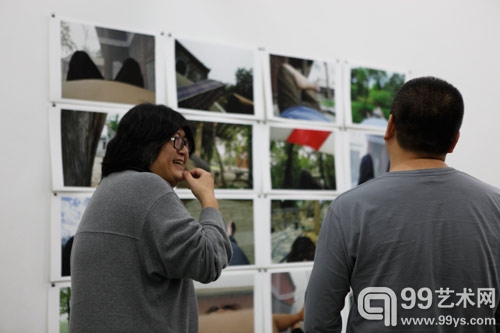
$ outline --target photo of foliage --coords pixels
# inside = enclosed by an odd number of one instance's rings
[[[212,173],[215,183],[215,187],[221,189],[249,189],[253,188],[253,174],[252,129],[252,125],[237,124],[195,121],[190,121],[190,125],[193,131],[195,139],[195,151],[190,157],[187,168],[190,169],[196,167],[201,168]],[[177,187],[182,188],[188,187],[185,183],[181,182]]]
[[[357,131],[349,131],[350,163],[350,175],[351,173],[350,183],[351,187],[355,187],[388,171],[389,167],[389,156],[385,145],[384,136],[382,133],[372,133]]]
[[[392,72],[364,67],[353,67],[350,72],[350,87],[352,123],[357,124],[371,126],[386,127],[392,101],[397,91],[405,82],[405,73]]]
[[[177,96],[177,103],[180,108],[226,113],[254,115],[254,51],[250,49],[239,48],[234,46],[215,44],[185,39],[175,39],[175,61]]]
[[[59,294],[59,333],[65,333],[69,332],[70,307],[71,291],[71,287],[61,287]]]
[[[328,141],[333,135],[331,131],[326,131],[303,129],[283,129],[271,127],[270,160],[271,183],[272,189],[292,189],[315,190],[336,190],[337,186],[334,150],[334,144]]]
[[[64,187],[96,187],[101,178],[101,163],[104,156],[107,144],[115,135],[117,126],[121,116],[116,113],[112,113],[85,111],[62,109],[60,114],[61,120],[60,126],[63,180]]]
[[[227,229],[233,250],[233,258],[229,264],[230,266],[243,265],[251,265],[255,264],[254,223],[254,209],[252,200],[241,200],[219,199],[219,209],[227,225]],[[199,201],[192,199],[183,199],[182,201],[191,215],[196,218],[200,217],[201,209]]]
[[[312,261],[314,256],[315,246],[322,221],[332,200],[275,200],[271,200],[271,257],[272,263],[298,262],[305,261]]]
[[[144,102],[155,102],[156,81],[155,76],[155,36],[128,31],[119,30],[68,21],[60,21],[60,28],[61,34],[60,38],[61,54],[60,64],[61,68],[62,97],[65,98],[118,103],[137,104]]]
[[[271,88],[270,96],[272,96],[272,111],[274,116],[292,119],[326,122],[335,122],[337,117],[337,109],[335,99],[337,91],[336,86],[336,67],[334,62],[330,62],[277,55],[272,54],[269,56]]]

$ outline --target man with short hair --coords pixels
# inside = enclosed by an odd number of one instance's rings
[[[456,88],[443,80],[432,77],[412,79],[402,86],[394,99],[384,138],[390,158],[390,171],[338,196],[330,206],[320,231],[314,263],[306,294],[305,311],[305,332],[341,332],[342,326],[341,312],[347,294],[352,290],[352,304],[347,325],[347,332],[495,332],[500,286],[500,190],[451,167],[445,163],[445,155],[452,152],[458,140],[464,107],[462,96]]]

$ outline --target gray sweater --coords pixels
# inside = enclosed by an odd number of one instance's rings
[[[83,216],[74,240],[71,261],[71,278],[72,288],[70,322],[70,332],[198,332],[198,314],[196,296],[192,280],[206,283],[216,280],[227,265],[232,254],[223,219],[219,211],[213,208],[203,209],[198,220],[191,216],[169,184],[157,175],[147,172],[125,171],[105,177],[96,190]]]
[[[331,205],[321,226],[313,268],[306,292],[305,332],[341,332],[342,324],[340,315],[346,295],[352,287],[353,301],[347,324],[347,332],[475,332],[497,332],[494,324],[473,325],[476,318],[492,320],[498,313],[500,282],[500,191],[454,168],[440,168],[408,171],[389,172],[340,195]],[[386,326],[386,321],[379,319],[366,320],[361,314],[360,308],[376,313],[366,305],[368,297],[357,299],[372,287],[377,288],[388,288],[396,294],[386,303],[397,307],[388,312],[388,306],[384,309],[383,318],[396,319],[396,326]],[[495,289],[496,298],[479,298],[480,293],[489,288]],[[371,306],[383,309],[381,298],[375,298]],[[410,289],[413,290],[415,303],[408,301]],[[471,295],[470,302],[464,303],[465,291]]]

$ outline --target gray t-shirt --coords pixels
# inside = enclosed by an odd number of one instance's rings
[[[198,314],[196,297],[192,280],[208,283],[217,279],[230,260],[231,247],[220,212],[213,208],[202,209],[199,221],[191,216],[168,183],[155,174],[147,172],[126,171],[106,176],[97,188],[83,216],[74,240],[71,261],[71,291],[70,332],[198,332]]]
[[[341,332],[340,312],[344,305],[344,299],[352,287],[353,302],[348,321],[347,332],[495,332],[495,325],[488,324],[471,326],[473,318],[494,318],[498,306],[500,279],[500,191],[464,173],[451,168],[441,168],[410,171],[390,172],[340,195],[330,206],[320,231],[314,265],[306,294],[305,332]],[[395,294],[380,289],[370,301],[368,287],[386,287]],[[434,318],[434,322],[404,322],[407,318]],[[383,296],[398,306],[394,308],[384,308]],[[395,311],[395,321],[386,326],[386,318],[392,313],[388,310]],[[366,314],[382,315],[384,319],[365,319]],[[366,303],[357,304],[360,293]],[[494,288],[493,300],[488,288]],[[359,312],[361,306],[364,316]]]

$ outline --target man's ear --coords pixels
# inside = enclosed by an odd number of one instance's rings
[[[460,135],[460,130],[456,135],[449,149],[448,148],[448,153],[452,153],[459,139]]]
[[[390,114],[389,117],[388,122],[384,136],[384,140],[386,141],[392,138],[395,134],[395,128],[392,114]]]

